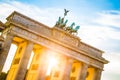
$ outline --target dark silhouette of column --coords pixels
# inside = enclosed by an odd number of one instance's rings
[[[87,71],[88,67],[88,64],[84,63],[82,63],[81,68],[79,74],[79,79],[77,80],[86,80]]]
[[[95,73],[94,78],[93,80],[101,80],[101,76],[102,70],[100,69],[95,69]]]
[[[8,55],[9,50],[13,40],[14,34],[13,36],[10,32],[9,35],[8,33],[5,39],[2,51],[0,54],[0,73],[1,73],[5,62]]]

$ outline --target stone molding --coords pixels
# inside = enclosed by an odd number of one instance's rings
[[[100,50],[80,41],[80,38],[77,37],[73,35],[71,35],[63,30],[58,29],[60,28],[53,27],[55,28],[50,28],[47,26],[23,15],[17,12],[13,12],[7,19],[8,21],[6,22],[10,24],[8,25],[12,25],[14,26],[11,31],[12,32],[17,36],[20,36],[26,38],[24,39],[32,40],[34,42],[50,48],[56,47],[56,50],[60,51],[60,49],[62,53],[65,52],[67,52],[66,55],[71,56],[72,56],[76,59],[92,65],[100,68],[103,68],[103,64],[108,63],[108,61],[103,58],[102,59],[102,55],[103,51]]]
[[[85,53],[81,51],[78,51],[80,52],[70,49],[67,47],[57,44],[56,43],[56,42],[50,40],[44,37],[39,36],[32,33],[28,31],[21,29],[17,27],[14,27],[11,32],[15,34],[17,36],[24,38],[28,40],[31,40],[33,42],[41,45],[51,49],[52,51],[54,49],[55,50],[66,55],[70,57],[72,57],[78,60],[91,65],[96,67],[102,69],[103,67],[104,60],[99,60],[92,58],[89,56],[84,55]]]
[[[100,56],[101,58],[103,51],[100,50],[91,46],[80,41],[80,38],[77,37],[69,34],[70,33],[66,33],[66,32],[55,27],[54,28],[50,28],[47,26],[31,19],[32,18],[29,18],[17,12],[15,12],[12,14],[7,18],[8,22],[9,22],[17,25],[25,26],[21,28],[26,29],[30,31],[41,35],[42,36],[43,36],[54,39],[55,40],[60,40],[58,41],[66,44],[67,44],[71,46],[72,44],[72,46],[84,51],[85,52],[86,52],[91,55],[96,55],[98,57]],[[17,26],[19,27],[21,26]],[[87,49],[84,49],[85,48]]]

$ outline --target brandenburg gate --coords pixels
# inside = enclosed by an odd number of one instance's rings
[[[15,11],[11,14],[11,15],[7,17],[7,22],[3,25],[0,26],[5,26],[2,32],[1,36],[4,38],[0,54],[0,73],[2,70],[5,62],[10,48],[12,43],[13,44],[17,46],[17,47],[11,66],[7,74],[6,80],[100,80],[102,71],[103,71],[104,65],[108,63],[109,62],[102,57],[103,51],[102,51],[87,44],[81,41],[81,39],[74,34],[71,30],[77,30],[78,27],[79,29],[79,26],[75,29],[70,29],[73,28],[74,22],[70,27],[66,28],[68,27],[65,28],[67,21],[67,19],[64,25],[61,25],[61,19],[63,22],[63,17],[62,20],[59,16],[59,19],[55,26],[52,28],[49,27],[26,16]],[[28,64],[32,53],[33,53],[32,61],[31,61],[29,69],[27,69]]]

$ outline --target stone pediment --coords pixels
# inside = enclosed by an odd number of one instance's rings
[[[7,19],[7,24],[11,24],[17,27],[13,27],[11,30],[15,31],[19,31],[17,32],[20,33],[22,32],[25,34],[23,35],[27,35],[31,37],[32,38],[37,40],[37,36],[34,36],[37,35],[42,37],[47,39],[45,40],[49,40],[56,43],[57,44],[65,47],[77,53],[78,55],[81,54],[94,59],[101,62],[102,63],[108,63],[108,61],[106,61],[103,57],[102,59],[102,55],[103,51],[100,50],[87,44],[83,42],[81,42],[81,39],[79,37],[72,35],[61,29],[57,27],[55,27],[51,28],[45,25],[30,18],[15,11],[15,12],[12,13]],[[28,32],[23,32],[22,30],[22,29],[27,31],[31,33],[31,34],[26,33]],[[34,33],[35,35],[33,35]]]

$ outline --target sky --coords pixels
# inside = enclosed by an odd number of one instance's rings
[[[73,22],[75,22],[76,25],[80,25],[80,28],[77,36],[79,36],[81,40],[82,41],[95,47],[104,51],[103,57],[109,61],[109,63],[104,65],[104,70],[102,74],[101,80],[120,80],[120,48],[120,23],[120,0],[0,0],[0,19],[3,23],[4,22],[6,21],[6,17],[10,15],[14,10],[19,12],[31,18],[44,24],[50,26],[48,27],[53,27],[57,20],[59,16],[63,17],[64,11],[64,9],[70,10],[67,16],[66,17],[69,21],[68,20],[68,25],[69,25]],[[9,67],[7,63],[5,67]],[[12,54],[9,56],[13,56]]]

